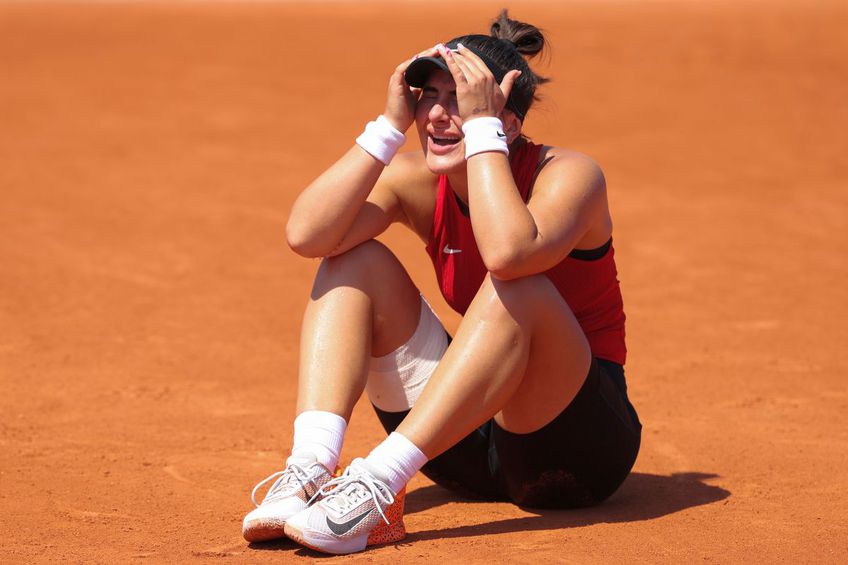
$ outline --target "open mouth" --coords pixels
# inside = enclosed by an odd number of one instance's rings
[[[462,139],[458,137],[438,136],[434,135],[430,135],[430,139],[435,145],[444,146],[451,146],[456,144]]]

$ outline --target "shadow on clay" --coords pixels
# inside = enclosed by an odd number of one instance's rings
[[[616,493],[608,500],[596,506],[569,510],[556,510],[521,508],[538,515],[490,522],[473,525],[411,532],[399,545],[421,540],[481,536],[522,531],[553,530],[580,527],[601,523],[614,523],[633,522],[654,519],[690,508],[724,500],[731,495],[730,491],[717,486],[706,484],[705,480],[717,478],[715,474],[688,472],[665,476],[642,473],[631,473]],[[452,502],[462,501],[479,502],[473,499],[461,497],[437,485],[430,485],[408,493],[405,504],[405,515],[421,512]],[[296,554],[316,558],[329,556],[305,549],[289,539],[270,542],[249,544],[249,548],[257,550],[294,550]]]
[[[642,473],[631,473],[616,493],[608,500],[594,507],[565,510],[556,510],[521,508],[526,511],[534,513],[538,516],[515,518],[466,526],[410,532],[404,543],[419,540],[478,536],[523,531],[564,529],[603,523],[633,522],[654,519],[690,508],[720,501],[729,497],[731,492],[718,486],[706,484],[705,480],[719,477],[714,474],[691,472],[665,476]],[[409,493],[406,500],[405,514],[420,512],[457,500],[456,496],[439,486],[431,485]]]
[[[298,543],[286,538],[263,542],[250,542],[247,547],[252,550],[259,550],[272,551],[287,550],[291,551],[303,548]]]

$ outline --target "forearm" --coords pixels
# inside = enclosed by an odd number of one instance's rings
[[[467,166],[469,203],[472,226],[481,256],[488,270],[496,275],[506,271],[530,249],[539,235],[536,223],[516,187],[507,156],[497,152],[487,152],[475,155],[468,159]]]
[[[302,192],[293,205],[286,228],[287,242],[299,254],[310,256],[322,256],[330,253],[345,236],[386,166],[355,144],[346,154],[317,178]]]

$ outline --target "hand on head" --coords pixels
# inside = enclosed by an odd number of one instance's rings
[[[441,44],[432,47],[424,50],[397,66],[389,82],[387,101],[384,115],[398,131],[405,132],[414,120],[416,103],[420,94],[420,88],[412,87],[406,82],[405,72],[412,62],[421,57],[441,57],[447,65],[448,69],[456,84],[457,99],[460,117],[465,121],[478,117],[490,116],[499,117],[504,108],[515,81],[521,74],[521,70],[512,70],[506,73],[498,84],[492,72],[478,55],[466,47],[460,44],[455,51]]]
[[[405,72],[408,66],[416,59],[420,57],[431,57],[439,55],[435,46],[422,51],[398,65],[391,77],[389,83],[386,106],[383,114],[398,131],[405,132],[414,121],[415,108],[420,92],[419,88],[410,87],[405,80]]]
[[[492,73],[483,60],[476,54],[460,43],[455,51],[440,44],[436,47],[439,54],[445,61],[456,84],[457,101],[460,116],[464,122],[479,117],[500,117],[515,81],[522,72],[518,70],[512,70],[506,73],[499,85]]]

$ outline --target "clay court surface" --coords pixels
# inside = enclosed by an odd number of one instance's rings
[[[317,262],[296,257],[284,244],[284,227],[292,200],[309,180],[351,145],[365,123],[382,112],[384,86],[393,66],[414,52],[460,33],[484,30],[503,3],[303,3],[46,4],[15,2],[0,6],[0,562],[303,562],[317,555],[286,542],[248,547],[239,534],[253,484],[279,468],[292,436],[299,322]],[[524,128],[537,141],[574,148],[594,156],[606,172],[616,226],[617,258],[628,317],[628,385],[644,425],[643,448],[632,475],[606,504],[582,511],[541,511],[459,499],[419,475],[409,486],[406,542],[338,560],[375,562],[848,563],[848,258],[848,78],[848,3],[800,1],[512,3],[512,15],[545,28],[554,48],[550,60],[536,69],[554,78]],[[385,236],[451,330],[458,322],[442,301],[421,243],[398,229]],[[365,400],[356,409],[342,460],[363,454],[384,436]]]

